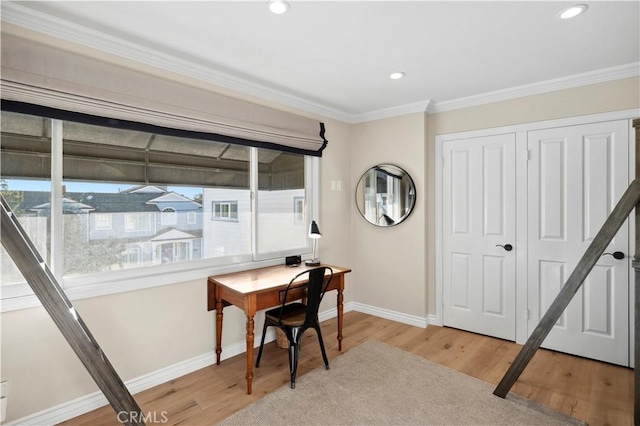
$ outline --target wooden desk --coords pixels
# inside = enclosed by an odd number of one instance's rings
[[[292,278],[299,273],[317,267],[310,267],[303,264],[298,267],[290,267],[281,265],[208,277],[208,311],[216,309],[216,365],[220,364],[222,333],[223,311],[224,306],[234,305],[242,309],[246,316],[246,366],[247,394],[252,394],[254,335],[254,317],[257,311],[277,306],[282,303],[280,293],[289,283]],[[344,275],[352,270],[347,268],[322,264],[332,268],[334,273],[333,278],[327,291],[337,290],[338,336],[338,347],[341,351],[342,334]]]

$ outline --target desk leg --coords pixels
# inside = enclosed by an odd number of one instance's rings
[[[337,336],[338,342],[338,348],[340,352],[342,349],[342,343],[343,337],[342,333],[343,325],[343,293],[344,285],[342,281],[337,290],[337,312],[338,332]]]
[[[254,336],[254,319],[253,315],[247,315],[246,330],[246,364],[247,368],[246,370],[247,392],[250,395],[252,392],[253,366],[253,358]]]
[[[220,361],[222,349],[221,345],[222,339],[223,312],[223,304],[221,298],[216,298],[216,364],[220,366]]]

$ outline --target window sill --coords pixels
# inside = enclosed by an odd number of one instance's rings
[[[177,284],[197,280],[206,280],[209,276],[284,264],[284,256],[276,258],[256,261],[251,261],[222,265],[213,265],[209,262],[199,262],[199,265],[185,269],[185,265],[180,265],[181,269],[177,271],[174,264],[173,271],[161,270],[127,279],[122,279],[111,276],[93,284],[82,284],[83,281],[98,281],[95,277],[87,277],[66,279],[65,295],[72,301],[161,286]],[[34,293],[0,300],[0,313],[42,306],[39,300]],[[304,258],[310,258],[310,253],[305,253]],[[98,277],[107,277],[106,273]],[[206,298],[205,291],[202,298]]]

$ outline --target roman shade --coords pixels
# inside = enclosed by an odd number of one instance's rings
[[[64,121],[62,126],[63,160],[63,179],[75,181],[138,183],[158,185],[184,185],[223,188],[249,188],[250,152],[248,147],[225,142],[179,137]],[[0,166],[3,178],[18,179],[49,179],[51,175],[51,126],[50,119],[39,116],[4,111],[0,116],[0,127],[2,131]],[[268,149],[258,149],[256,157],[259,175],[259,190],[271,190],[304,188],[304,157],[298,154]]]
[[[12,35],[2,34],[2,62],[0,86],[3,110],[33,114],[92,124],[125,128],[162,134],[269,148],[315,156],[321,156],[326,144],[324,124],[312,119],[161,78],[153,75]]]

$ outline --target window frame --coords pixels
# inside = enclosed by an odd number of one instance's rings
[[[126,248],[123,255],[128,257],[133,253],[135,253],[136,260],[135,262],[131,262],[127,261],[126,264],[129,265],[134,265],[130,267],[128,266],[122,269],[128,269],[138,267],[135,265],[140,265],[141,263],[141,255],[142,251],[141,247],[137,246],[136,247],[132,247]]]
[[[197,213],[192,211],[188,211],[190,212],[187,212],[187,223],[188,225],[192,225],[197,224]]]
[[[176,225],[178,222],[178,213],[175,208],[169,207],[164,207],[160,213],[161,226],[167,226]]]
[[[153,230],[154,216],[154,212],[126,212],[124,215],[124,231],[128,233],[149,232]],[[148,227],[144,228],[140,227],[140,218],[145,216],[148,220]],[[136,227],[129,227],[129,221],[131,217],[135,217]]]
[[[294,224],[305,224],[306,220],[305,215],[305,211],[304,207],[305,203],[305,196],[295,196],[293,202]]]
[[[103,296],[122,292],[175,284],[206,278],[220,273],[253,269],[281,264],[285,256],[294,255],[310,257],[312,245],[308,238],[303,250],[299,247],[272,253],[256,254],[257,241],[258,189],[258,149],[265,148],[250,147],[250,175],[252,243],[252,254],[201,259],[169,264],[164,264],[141,268],[130,268],[63,278],[63,258],[61,254],[52,256],[50,260],[50,268],[67,295],[72,300]],[[62,146],[63,136],[61,120],[51,119],[52,128],[51,141],[52,145],[51,166],[51,240],[52,253],[63,253],[63,212],[62,208],[63,188],[63,158]],[[306,221],[317,220],[319,216],[320,184],[320,157],[304,155],[305,173],[305,187]],[[0,312],[4,312],[40,306],[40,302],[26,283],[21,285],[25,292],[3,291],[0,301]],[[155,212],[140,212],[148,215],[151,228],[155,226]],[[139,232],[144,230],[126,231]]]
[[[99,231],[107,230],[111,230],[112,228],[112,218],[111,214],[107,213],[93,213],[94,219],[94,230]],[[104,226],[98,226],[101,221],[105,219],[106,217],[106,222],[108,222],[108,225]],[[92,213],[88,213],[91,215]]]
[[[212,204],[212,215],[211,220],[214,221],[235,222],[239,222],[238,215],[238,200],[222,200],[218,201],[213,199]],[[227,215],[222,216],[222,207],[228,206]],[[232,213],[234,209],[231,208],[235,205],[235,218]],[[220,213],[218,216],[217,207],[220,207],[219,211]]]

